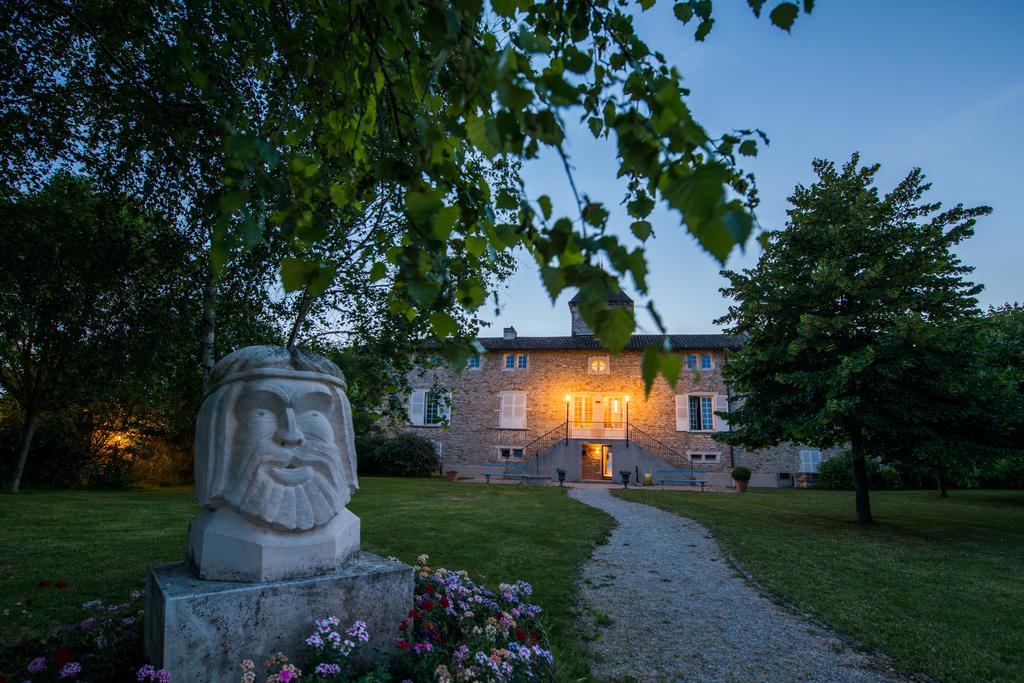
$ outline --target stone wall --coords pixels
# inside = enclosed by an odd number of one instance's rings
[[[588,374],[591,357],[609,355],[599,351],[573,350],[533,350],[507,353],[528,353],[528,369],[504,369],[503,352],[495,351],[482,355],[480,369],[467,369],[459,376],[447,370],[438,370],[411,377],[415,389],[448,388],[453,392],[449,426],[407,426],[403,428],[440,444],[445,466],[501,462],[499,448],[523,448],[553,430],[564,430],[567,414],[566,396],[577,392],[620,393],[629,397],[628,418],[631,424],[681,454],[698,453],[718,453],[718,462],[703,462],[693,467],[713,472],[728,472],[734,465],[746,465],[758,473],[795,472],[799,464],[798,448],[788,446],[751,453],[716,442],[710,433],[694,433],[676,430],[675,395],[698,392],[713,394],[724,399],[727,393],[718,368],[725,359],[722,351],[695,350],[690,353],[712,353],[714,368],[702,371],[684,370],[675,391],[660,376],[646,399],[640,368],[641,351],[627,351],[609,357],[608,374]],[[499,427],[500,395],[501,391],[521,391],[527,394],[526,429],[503,429]]]

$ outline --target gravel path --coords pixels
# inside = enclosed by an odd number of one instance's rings
[[[647,506],[611,497],[608,488],[582,485],[572,489],[570,496],[609,514],[619,522],[606,545],[599,546],[582,573],[583,628],[595,637],[590,644],[593,672],[602,680],[677,681],[893,681],[893,673],[882,671],[883,663],[853,650],[833,632],[765,598],[733,569],[708,531],[694,521]]]

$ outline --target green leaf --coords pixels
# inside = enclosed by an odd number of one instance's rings
[[[474,116],[468,119],[465,124],[466,132],[470,142],[489,158],[493,158],[499,152],[496,126],[493,119],[486,119]]]
[[[697,41],[703,41],[710,32],[714,24],[714,18],[709,18],[702,21],[699,25],[694,36]]]
[[[682,370],[682,355],[669,352],[660,352],[660,371],[670,386],[675,389]]]
[[[687,3],[680,2],[674,5],[673,10],[675,15],[678,20],[685,24],[693,17],[693,8]]]
[[[653,232],[653,226],[647,221],[637,221],[632,223],[630,227],[631,231],[636,237],[642,241],[646,241],[650,237]]]
[[[433,236],[439,240],[448,240],[454,226],[458,220],[461,214],[461,208],[458,206],[444,206],[435,213],[433,220]]]
[[[374,262],[371,268],[369,277],[371,282],[376,282],[384,279],[387,275],[387,269],[385,263],[377,261],[379,262]]]
[[[466,236],[465,240],[466,248],[469,253],[475,257],[480,257],[485,251],[487,244],[486,238],[476,235]]]
[[[588,125],[592,133],[595,138],[599,136],[603,130],[604,124],[600,118],[596,117],[591,117],[588,121]]]
[[[316,266],[311,275],[307,277],[309,294],[314,297],[320,297],[334,281],[336,276],[336,267],[332,265],[321,263]]]
[[[748,4],[751,8],[756,17],[760,17],[763,6],[767,0],[748,0]]]
[[[519,4],[519,0],[492,0],[492,7],[497,15],[504,17],[511,17],[515,16]]]
[[[648,345],[644,349],[641,361],[641,371],[645,389],[645,396],[649,396],[655,380],[658,374],[661,365],[659,356],[660,352],[656,346]]]
[[[644,12],[649,9],[655,5],[657,0],[638,0],[641,7]]]
[[[226,213],[231,213],[241,208],[247,204],[249,200],[249,193],[245,190],[238,189],[225,192],[221,197],[221,209]]]
[[[755,140],[744,140],[739,146],[738,150],[741,155],[753,157],[757,155],[757,144]]]
[[[406,194],[406,208],[411,218],[417,221],[429,219],[442,205],[441,192],[436,190],[428,190],[424,191],[411,191]]]
[[[803,0],[804,13],[810,14],[813,10],[814,4],[814,0]]]
[[[281,279],[286,292],[291,292],[299,290],[305,286],[307,273],[310,272],[312,264],[303,259],[291,257],[286,257],[281,260],[280,273]]]
[[[458,324],[454,318],[449,314],[444,312],[437,311],[429,314],[429,321],[436,337],[441,338],[449,337],[457,333],[458,329]]]
[[[770,19],[773,24],[788,32],[795,20],[799,12],[798,6],[792,2],[783,2],[776,6],[772,11],[770,15]]]
[[[543,195],[537,199],[543,215],[546,220],[550,219],[552,215],[552,202],[549,196]]]
[[[496,202],[496,205],[498,209],[512,210],[519,208],[519,198],[508,191],[501,191],[498,195]]]

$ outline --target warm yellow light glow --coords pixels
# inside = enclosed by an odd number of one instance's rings
[[[571,401],[571,397],[570,395],[566,395],[565,398],[565,402],[568,403]]]
[[[624,401],[628,403],[631,399],[629,395],[627,395],[624,397]]]

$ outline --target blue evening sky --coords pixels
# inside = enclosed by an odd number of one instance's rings
[[[983,307],[1021,299],[1024,202],[1021,167],[1024,151],[1024,2],[1017,0],[980,0],[968,3],[942,0],[818,0],[813,14],[800,16],[790,35],[753,16],[743,0],[717,0],[715,28],[703,44],[693,41],[693,26],[682,27],[671,15],[671,2],[661,2],[636,20],[642,36],[678,67],[692,93],[690,108],[713,136],[737,128],[761,128],[772,142],[744,166],[757,175],[761,203],[755,215],[763,227],[779,227],[785,222],[786,199],[796,184],[812,182],[811,159],[820,157],[842,162],[859,149],[863,162],[883,164],[877,180],[886,192],[913,167],[920,165],[934,186],[927,199],[945,204],[990,205],[994,213],[977,224],[976,235],[958,250],[963,261],[976,267],[973,280],[986,286],[980,298]],[[652,217],[657,236],[648,243],[650,292],[671,333],[716,332],[713,321],[727,310],[718,266],[661,206]],[[514,325],[521,335],[568,335],[567,291],[552,306],[531,261],[521,258],[519,270],[501,293],[501,311],[488,302],[485,319],[494,324],[482,336],[500,335],[502,326]],[[604,201],[612,211],[610,223],[619,234],[628,235],[629,220],[621,203],[624,186],[615,178],[614,145],[596,141],[582,124],[570,131],[569,141],[579,190]],[[574,215],[572,197],[559,161],[549,155],[526,166],[527,190],[532,198],[547,192],[554,199],[556,215]],[[758,249],[751,240],[745,253],[735,250],[726,266],[737,269],[755,263]],[[652,321],[642,312],[637,319],[642,330],[656,332]]]

